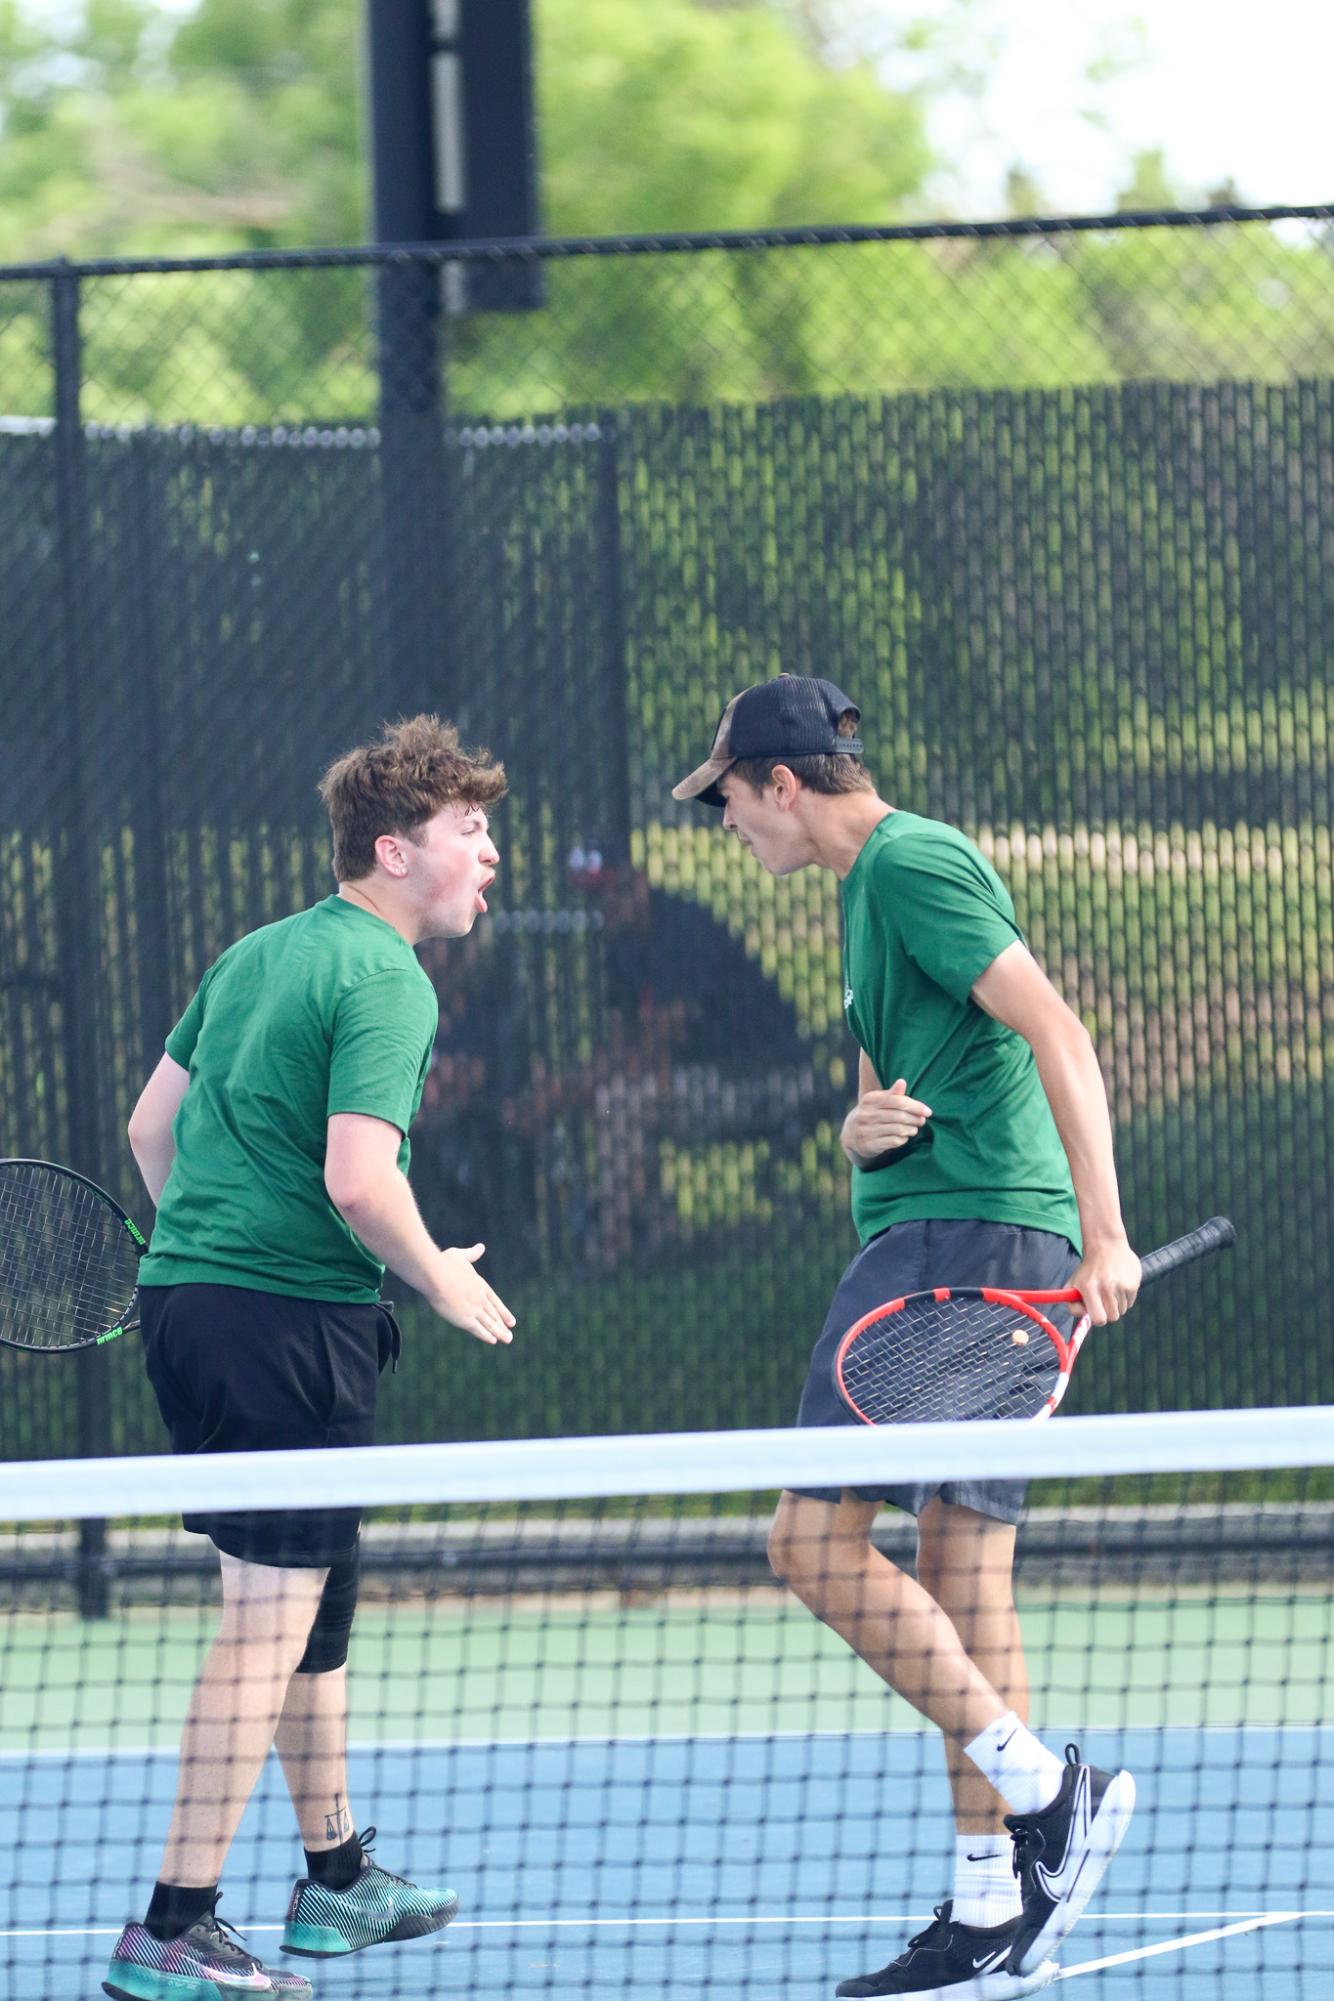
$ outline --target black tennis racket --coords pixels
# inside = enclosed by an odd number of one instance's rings
[[[1040,1309],[1045,1306],[1083,1304],[1075,1289],[1029,1291],[939,1288],[892,1300],[859,1319],[843,1337],[834,1360],[837,1391],[851,1413],[867,1425],[1013,1418],[1037,1423],[1049,1417],[1063,1398],[1090,1325],[1086,1312],[1066,1335]],[[1148,1285],[1175,1270],[1235,1243],[1232,1222],[1219,1216],[1143,1258],[1140,1284]]]
[[[0,1159],[0,1343],[31,1352],[61,1353],[108,1343],[137,1322],[138,1264],[148,1245],[134,1223],[108,1194],[76,1171],[47,1162],[27,1159]]]

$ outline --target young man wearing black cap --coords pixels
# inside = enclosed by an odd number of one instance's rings
[[[1089,1035],[1026,950],[1006,888],[977,848],[953,827],[893,808],[879,797],[861,759],[858,707],[828,680],[784,675],[740,692],[722,714],[710,756],[672,794],[723,809],[723,824],[775,876],[818,865],[839,877],[844,920],[844,1011],[860,1046],[858,1098],[842,1127],[861,1249],[841,1281],[813,1354],[797,1420],[801,1426],[852,1423],[833,1386],[833,1354],[846,1328],[878,1303],[938,1284],[1079,1288],[1094,1325],[1117,1320],[1135,1300],[1140,1269],[1122,1226],[1105,1089]],[[1052,1956],[1099,1882],[1133,1810],[1133,1780],[1058,1759],[1026,1729],[1027,1683],[1010,1573],[1022,1486],[964,1480],[936,1486],[784,1492],[769,1541],[775,1572],[894,1689],[944,1731],[957,1830],[954,1893],[900,1957],[876,1973],[842,1982],[838,1995],[1013,2001],[1048,1984],[1057,1970]],[[918,1517],[917,1581],[882,1556],[869,1540],[875,1516],[886,1499]]]

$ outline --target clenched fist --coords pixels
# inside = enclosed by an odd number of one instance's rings
[[[915,1137],[932,1114],[930,1107],[907,1095],[906,1079],[900,1078],[887,1088],[865,1091],[848,1113],[842,1129],[841,1142],[845,1152],[854,1165],[861,1166],[901,1147]]]

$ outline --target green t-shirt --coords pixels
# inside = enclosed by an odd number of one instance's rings
[[[166,1044],[166,1053],[189,1072],[189,1086],[173,1127],[176,1151],[140,1276],[144,1284],[216,1283],[320,1300],[363,1303],[377,1299],[384,1268],[358,1240],[329,1199],[324,1183],[327,1119],[335,1113],[361,1113],[392,1123],[404,1134],[397,1164],[408,1170],[408,1129],[418,1109],[439,1012],[433,987],[410,946],[390,925],[337,895],[239,940],[212,966]]]
[[[852,1215],[862,1243],[890,1225],[910,1218],[963,1218],[1010,1223],[1060,1233],[1080,1248],[1079,1222],[1068,1162],[1029,1044],[970,1000],[972,985],[1001,952],[1021,937],[1010,896],[990,863],[964,835],[943,823],[895,810],[876,826],[842,884],[844,1000],[848,1023],[883,1087],[905,1077],[909,1094],[933,1108],[921,1131],[882,1167],[852,1171]]]

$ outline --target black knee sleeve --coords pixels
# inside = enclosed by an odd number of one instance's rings
[[[358,1597],[359,1575],[359,1550],[350,1556],[330,1566],[304,1654],[295,1671],[302,1674],[325,1673],[343,1666],[347,1659],[350,1638]]]

